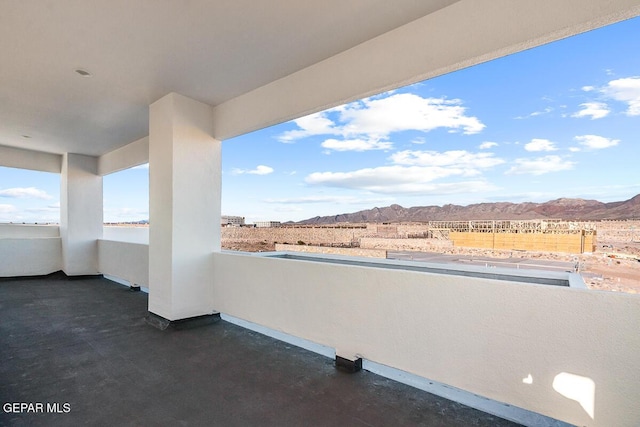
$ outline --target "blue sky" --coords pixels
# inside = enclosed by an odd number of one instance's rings
[[[640,143],[640,19],[637,18],[339,107],[223,142],[223,214],[245,216],[248,222],[260,220],[299,220],[319,215],[332,215],[396,203],[406,207],[503,201],[520,202],[541,202],[561,197],[576,197],[609,201],[625,200],[640,193]],[[0,221],[27,221],[57,219],[56,206],[59,200],[58,176],[0,168]],[[105,221],[139,220],[148,218],[148,169],[138,168],[105,177]]]

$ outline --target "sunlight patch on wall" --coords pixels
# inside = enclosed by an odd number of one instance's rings
[[[555,391],[567,398],[578,402],[591,418],[594,419],[595,391],[595,382],[590,378],[578,375],[563,372],[555,376],[553,383],[553,387]]]

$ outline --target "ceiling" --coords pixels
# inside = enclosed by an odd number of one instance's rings
[[[253,0],[56,0],[22,1],[0,0],[0,53],[3,59],[0,69],[0,145],[10,146],[55,153],[71,152],[90,155],[100,155],[148,134],[148,105],[168,93],[176,92],[214,106],[304,68],[455,2],[451,0],[335,0],[312,1],[284,0],[257,1]],[[76,73],[76,68],[91,72],[91,77],[83,77]]]
[[[452,0],[327,0],[321,1],[275,0],[0,0],[0,146],[61,154],[66,152],[99,156],[148,135],[148,106],[172,91],[212,105],[216,137],[223,139],[346,101],[458,69],[640,14],[640,0]],[[87,70],[92,76],[82,77],[75,70]]]

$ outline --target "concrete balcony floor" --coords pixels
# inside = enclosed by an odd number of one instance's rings
[[[42,279],[2,280],[0,285],[0,397],[2,402],[51,403],[70,404],[69,413],[10,413],[0,410],[0,426],[132,425],[317,426],[511,426],[516,424],[364,371],[352,375],[335,369],[332,360],[223,321],[193,329],[160,331],[146,324],[147,296],[105,279],[69,280],[59,276]]]

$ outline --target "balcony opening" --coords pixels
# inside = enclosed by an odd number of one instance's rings
[[[149,234],[149,169],[148,163],[103,176],[103,218],[104,224],[103,239],[137,243],[148,244]]]
[[[149,172],[148,163],[142,165],[130,168],[104,176],[103,179],[103,192],[104,196],[103,205],[103,215],[104,223],[110,225],[120,225],[124,224],[135,225],[147,225],[149,218]]]
[[[514,260],[513,268],[536,268],[541,262],[563,271],[581,272],[590,288],[640,292],[640,217],[637,208],[640,186],[635,176],[638,148],[634,142],[640,114],[640,62],[626,53],[640,48],[637,28],[640,18],[636,18],[384,93],[368,97],[223,142],[222,214],[244,217],[248,225],[266,221],[285,226],[266,231],[223,230],[223,246],[232,249],[259,251],[277,250],[276,244],[286,243],[298,251],[314,245],[361,246],[362,238],[405,239],[394,251],[433,251],[489,266],[505,266],[505,259],[493,262],[494,257]],[[471,238],[455,228],[404,226],[431,221],[453,221],[493,224],[492,233],[475,232]],[[311,232],[294,233],[281,230],[293,225],[329,229],[324,242]],[[580,227],[580,235],[569,229],[564,244],[552,227]],[[545,240],[532,249],[529,244],[536,232]],[[445,247],[441,241],[453,240],[453,233],[458,233],[452,247]],[[412,253],[399,255],[413,259]]]
[[[60,175],[55,173],[37,171],[6,167],[0,167],[0,223],[23,224],[58,224],[60,220]]]

